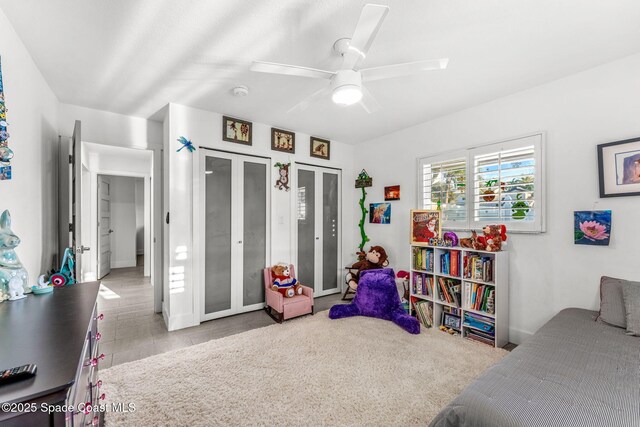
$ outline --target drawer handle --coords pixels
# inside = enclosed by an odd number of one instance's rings
[[[94,416],[92,420],[87,422],[86,424],[87,426],[91,425],[94,426],[99,424],[99,418],[96,414],[96,416]]]
[[[96,342],[99,341],[100,341],[101,337],[101,333],[97,332],[96,333],[94,337],[94,338]]]
[[[85,402],[85,406],[83,411],[85,415],[89,414],[91,411],[91,402]]]
[[[102,353],[97,357],[90,359],[90,360],[86,366],[90,365],[94,367],[98,365],[99,360],[103,360],[106,357],[104,353]]]
[[[107,394],[103,393],[98,397],[98,400],[104,400],[106,399],[106,395]]]
[[[100,314],[96,317],[95,316],[94,320],[103,320],[104,318],[104,314],[102,313]]]

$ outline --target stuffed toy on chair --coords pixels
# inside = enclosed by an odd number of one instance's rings
[[[288,265],[279,264],[272,267],[271,270],[273,281],[272,290],[279,292],[285,297],[290,298],[302,294],[302,288],[295,278],[291,277],[289,267]]]
[[[356,316],[369,316],[392,321],[408,332],[414,334],[419,334],[420,326],[417,319],[407,314],[403,308],[396,287],[393,268],[380,269],[363,271],[360,277],[357,293],[350,304],[333,305],[330,310],[329,315],[330,319],[337,319]]]

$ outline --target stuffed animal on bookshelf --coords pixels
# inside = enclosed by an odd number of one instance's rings
[[[290,276],[290,270],[288,265],[284,264],[279,264],[271,267],[271,272],[273,280],[272,290],[279,292],[285,297],[290,298],[302,294],[302,288],[300,284],[298,284],[297,279]]]
[[[488,225],[483,228],[483,236],[479,239],[484,245],[484,250],[494,252],[500,251],[502,247],[502,242],[507,241],[506,228],[504,225]]]
[[[481,239],[475,231],[471,231],[471,236],[468,238],[464,238],[460,239],[460,246],[466,248],[474,249],[479,250],[484,250],[485,246]]]
[[[361,252],[357,253],[359,260],[350,267],[352,269],[356,269],[359,271],[355,274],[351,273],[352,272],[347,273],[346,280],[350,288],[356,290],[358,286],[358,281],[360,276],[363,271],[373,269],[378,269],[386,267],[389,264],[387,254],[384,248],[380,246],[372,246],[367,253]]]
[[[420,326],[419,321],[404,310],[396,287],[393,270],[389,268],[378,270],[363,271],[360,278],[357,292],[351,303],[334,305],[329,312],[329,319],[338,319],[357,316],[365,316],[378,318],[391,321],[410,333],[415,334],[420,334]]]

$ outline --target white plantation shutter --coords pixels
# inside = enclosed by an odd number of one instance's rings
[[[445,158],[437,157],[422,158],[419,163],[421,184],[421,209],[435,209],[440,201],[440,207],[443,213],[444,227],[455,228],[460,227],[464,228],[468,227],[467,189],[467,152],[458,152],[458,156],[449,153]]]
[[[543,134],[535,134],[528,136],[443,155],[420,159],[418,163],[418,175],[420,192],[418,206],[424,209],[435,209],[439,199],[445,220],[443,227],[454,229],[479,229],[488,224],[505,224],[510,232],[544,232],[544,191]]]

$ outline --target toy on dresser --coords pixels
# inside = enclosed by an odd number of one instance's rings
[[[27,287],[28,281],[28,275],[17,256],[15,249],[20,243],[20,239],[11,231],[11,219],[9,211],[5,210],[0,217],[0,302],[7,299],[12,300],[16,300],[26,297],[25,293],[31,290]]]

